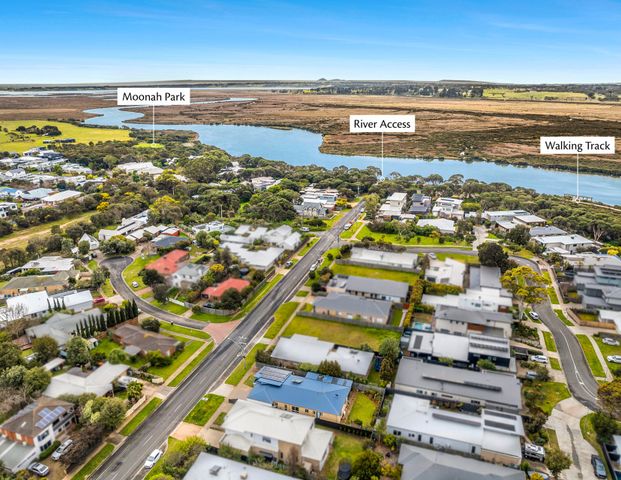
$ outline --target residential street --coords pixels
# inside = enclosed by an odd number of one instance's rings
[[[138,428],[98,469],[90,478],[100,480],[128,480],[137,476],[142,477],[144,471],[142,467],[145,459],[152,450],[163,446],[168,436],[199,400],[218,380],[221,376],[235,369],[240,349],[231,341],[225,341],[216,348],[182,383],[156,411],[156,413],[145,420]],[[310,250],[291,270],[281,281],[278,286],[268,293],[231,334],[232,338],[245,337],[250,343],[268,323],[277,308],[291,297],[297,289],[306,279],[310,267],[327,250],[337,244],[339,235],[344,225],[356,218],[364,204],[359,204],[336,223],[332,229],[324,234]],[[154,316],[166,319],[169,313],[163,317],[160,309],[155,309]],[[132,298],[133,292],[122,289],[120,293]],[[172,315],[173,322],[182,318]],[[143,309],[143,302],[138,306]]]

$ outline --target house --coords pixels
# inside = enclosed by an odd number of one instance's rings
[[[408,208],[408,213],[415,215],[425,215],[429,213],[431,209],[431,197],[418,193],[414,193],[411,197],[411,205],[409,209]]]
[[[194,463],[184,477],[184,480],[203,480],[207,479],[220,480],[244,479],[257,480],[295,480],[295,478],[268,470],[260,468],[247,464],[204,452],[200,452]]]
[[[430,282],[434,283],[452,285],[460,287],[463,287],[466,268],[465,264],[449,257],[448,257],[443,260],[433,259],[429,259],[429,265],[425,270],[424,279]]]
[[[402,192],[396,192],[391,194],[379,208],[378,216],[382,217],[387,220],[390,220],[395,218],[399,218],[403,212],[407,202],[407,194]]]
[[[525,472],[519,469],[506,467],[481,461],[476,459],[407,444],[403,444],[400,449],[398,462],[402,467],[401,480],[523,480],[527,479]]]
[[[151,331],[145,330],[138,326],[127,323],[118,327],[111,331],[113,340],[125,347],[133,346],[140,355],[145,355],[149,352],[158,351],[165,357],[171,357],[181,348],[182,343],[174,338]]]
[[[294,374],[290,371],[267,366],[262,368],[255,375],[254,386],[247,399],[264,403],[279,409],[339,423],[346,417],[349,397],[353,383],[351,380],[322,375],[310,371],[303,377]]]
[[[78,246],[81,242],[87,242],[89,245],[89,249],[90,251],[95,250],[99,248],[100,242],[95,238],[91,235],[84,233],[80,238],[77,243]]]
[[[145,210],[131,217],[122,219],[120,226],[115,229],[101,229],[98,234],[98,239],[101,241],[107,240],[115,236],[126,236],[143,228],[147,225],[149,210]],[[159,233],[159,229],[156,233]]]
[[[161,275],[166,278],[168,278],[180,269],[184,262],[186,262],[189,258],[189,252],[177,249],[169,252],[153,262],[147,265],[145,269],[155,270]]]
[[[55,191],[48,188],[37,188],[28,191],[23,194],[22,198],[25,200],[32,201],[41,200],[47,197]]]
[[[160,175],[165,171],[161,168],[156,166],[151,162],[127,162],[129,163],[120,164],[115,167],[127,173],[135,173],[139,175],[146,174],[155,177]]]
[[[415,269],[418,259],[418,255],[414,253],[404,252],[395,252],[369,249],[365,248],[353,247],[351,251],[350,261],[355,264],[368,265],[376,268],[380,268],[384,267],[411,271]]]
[[[452,198],[442,197],[437,199],[432,209],[432,214],[437,217],[449,218],[462,219],[464,218],[464,211],[460,208],[464,200]]]
[[[363,298],[348,294],[330,293],[324,297],[317,297],[313,303],[313,310],[316,314],[340,318],[361,320],[371,323],[376,323],[387,324],[390,319],[392,308],[392,302],[388,301]]]
[[[202,296],[211,300],[214,301],[220,300],[223,294],[230,289],[236,290],[241,293],[243,290],[251,285],[249,281],[244,279],[236,278],[228,278],[228,279],[216,285],[207,288],[202,292]]]
[[[166,249],[176,247],[178,244],[191,241],[186,237],[167,235],[162,234],[151,241],[151,243],[155,248],[160,249]]]
[[[172,285],[177,288],[184,289],[188,289],[200,281],[201,278],[209,272],[209,266],[189,263],[181,268],[172,275]],[[175,236],[170,238],[176,238]]]
[[[428,226],[433,227],[440,231],[440,233],[445,234],[454,234],[456,230],[455,229],[455,221],[444,218],[436,218],[434,219],[421,219],[417,221],[417,226],[422,227],[426,227]]]
[[[440,364],[430,363],[411,357],[403,357],[400,362],[394,384],[395,391],[402,394],[422,397],[441,402],[469,404],[475,408],[481,407],[506,412],[517,413],[522,409],[521,396],[521,384],[519,380],[514,374],[489,370],[478,371],[461,368],[456,368]]]
[[[299,215],[305,217],[325,217],[336,209],[336,202],[338,198],[338,191],[335,189],[320,189],[311,186],[300,192],[300,203],[293,206],[298,214]]]
[[[269,460],[276,460],[284,462],[295,462],[309,471],[320,472],[326,461],[333,438],[333,433],[329,431],[315,428],[314,418],[304,415],[280,410],[256,401],[239,399],[226,416],[222,428],[225,433],[219,445],[227,445],[245,455],[259,455]]]
[[[475,456],[484,461],[518,467],[522,459],[521,438],[524,434],[521,416],[482,408],[481,415],[463,413],[445,410],[432,406],[430,400],[395,394],[386,423],[386,431],[407,443],[426,446],[445,452],[458,453]]]
[[[340,275],[335,275],[329,282],[327,286],[328,293],[344,293],[370,299],[387,301],[397,303],[407,303],[409,296],[409,285],[404,282],[400,282],[389,280],[376,279],[367,277]]]
[[[193,234],[196,235],[202,231],[208,232],[206,233],[215,232],[227,233],[235,230],[233,227],[225,225],[223,222],[217,221],[213,221],[205,224],[200,224],[192,227],[191,229]]]
[[[11,169],[3,172],[3,174],[7,177],[12,180],[20,179],[22,177],[26,175],[26,171],[22,168],[14,168],[16,169]]]
[[[598,320],[603,323],[607,323],[614,324],[616,329],[617,333],[621,333],[621,311],[605,310],[598,310]]]
[[[37,459],[39,455],[52,445],[63,432],[70,428],[75,419],[73,403],[45,396],[41,396],[0,425],[0,433],[2,437],[0,444],[0,460],[5,468],[13,472],[26,468],[33,461]]]
[[[47,205],[56,205],[61,203],[70,199],[75,199],[81,196],[83,194],[77,191],[71,190],[65,190],[48,196],[43,198],[42,202]]]
[[[574,277],[574,282],[578,291],[581,295],[582,304],[584,308],[595,310],[601,309],[606,310],[621,311],[621,264],[615,260],[608,260],[607,262],[603,262],[589,270],[579,270]]]
[[[75,259],[71,258],[65,258],[61,256],[44,256],[28,262],[22,266],[12,270],[8,273],[24,272],[30,270],[38,270],[43,274],[55,274],[59,272],[68,272],[73,275],[75,272]]]
[[[547,225],[545,226],[537,226],[530,228],[529,233],[531,238],[541,237],[556,236],[562,236],[567,234],[567,232],[555,226]]]
[[[93,371],[83,371],[81,368],[75,367],[66,372],[59,375],[53,376],[51,382],[43,394],[50,397],[56,398],[66,395],[81,395],[87,393],[92,393],[98,396],[104,396],[113,391],[113,383],[120,377],[126,374],[129,367],[123,364],[118,364],[114,365],[107,362]]]
[[[616,256],[589,252],[582,252],[584,253],[566,254],[561,255],[565,261],[576,270],[591,270],[597,266],[601,266],[612,265],[621,266],[621,258]]]
[[[341,346],[337,346],[333,343],[320,340],[306,335],[294,334],[289,338],[281,336],[272,353],[271,357],[293,367],[303,363],[317,366],[323,361],[336,361],[344,372],[351,373],[355,375],[366,376],[370,369],[375,353]]]
[[[530,212],[523,210],[513,210],[491,211],[483,211],[482,219],[487,220],[493,224],[495,223],[506,222],[513,223],[516,216],[521,216],[530,215]]]
[[[554,252],[563,254],[566,253],[575,253],[581,250],[587,250],[596,246],[596,243],[580,235],[574,234],[569,235],[556,235],[541,237],[536,237],[534,240],[545,248],[546,252],[550,253]]]
[[[516,215],[513,220],[513,223],[531,228],[532,227],[541,227],[546,225],[546,220],[536,215],[530,214],[524,215]]]
[[[0,187],[0,197],[21,198],[22,198],[23,194],[24,194],[23,190],[9,187]]]
[[[284,252],[284,248],[274,247],[269,247],[262,249],[258,249],[250,250],[245,244],[226,242],[221,244],[221,247],[227,249],[245,265],[258,270],[268,270],[275,265],[280,257]]]
[[[6,310],[12,316],[19,315],[13,319],[22,318],[37,318],[57,307],[76,311],[80,311],[92,308],[93,302],[92,293],[88,290],[78,291],[74,290],[55,294],[50,296],[45,290],[8,298],[6,302]]]
[[[31,342],[34,338],[39,338],[45,336],[51,336],[58,344],[62,348],[73,335],[77,327],[81,322],[86,321],[89,317],[94,318],[101,316],[101,310],[94,308],[75,314],[70,314],[59,312],[51,316],[46,322],[39,325],[33,326],[26,329],[26,334]]]
[[[10,214],[18,211],[18,206],[16,203],[12,202],[0,202],[0,218],[5,218]]]
[[[436,307],[433,320],[434,329],[439,332],[446,333],[465,335],[469,333],[476,333],[504,338],[511,338],[512,326],[514,321],[513,317],[510,313],[484,310],[474,310],[451,306],[444,305],[440,305]]]
[[[294,232],[292,228],[287,225],[283,225],[275,229],[268,229],[265,227],[253,227],[249,225],[242,225],[237,228],[233,234],[224,234],[220,236],[221,243],[229,245],[232,244],[251,245],[258,243],[264,242],[276,247],[282,248],[284,250],[294,250],[301,243],[301,236],[299,232]]]
[[[6,298],[44,290],[50,294],[58,293],[66,289],[68,285],[70,276],[67,272],[59,272],[52,275],[32,275],[16,277],[11,278],[4,286],[0,287],[0,298]]]
[[[268,189],[273,186],[281,182],[281,179],[275,179],[270,176],[266,176],[262,177],[256,177],[251,179],[251,183],[255,191],[262,191]]]
[[[411,335],[408,345],[408,351],[411,356],[432,361],[440,361],[444,359],[450,359],[457,364],[465,366],[476,365],[479,360],[483,359],[491,361],[496,367],[515,371],[515,365],[512,359],[509,339],[473,333],[465,335],[428,331],[414,330]]]

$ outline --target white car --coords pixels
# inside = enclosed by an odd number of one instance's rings
[[[531,361],[543,364],[547,364],[548,362],[548,358],[544,355],[532,355],[530,358]]]
[[[29,471],[35,474],[40,477],[44,477],[48,475],[50,470],[49,471],[49,467],[43,464],[36,462],[29,465],[28,470]]]
[[[610,355],[612,356],[608,356],[607,359],[609,362],[614,363],[621,364],[621,355]]]
[[[133,281],[131,285],[134,288],[138,288],[139,286],[138,282],[137,281]]]
[[[352,224],[350,223],[346,223],[344,226],[344,230],[349,230],[351,228]]]
[[[308,232],[311,230],[307,227],[301,227],[300,230],[302,232]]]
[[[51,456],[52,460],[56,461],[60,459],[65,452],[70,448],[73,443],[73,440],[69,439],[65,441],[55,450]]]
[[[535,311],[530,311],[529,314],[531,318],[535,320],[539,320],[540,317],[539,317],[538,313],[534,312]]]
[[[619,346],[620,344],[621,343],[617,340],[609,337],[605,337],[602,339],[602,343],[603,343],[610,346]]]
[[[163,453],[160,449],[154,449],[144,463],[144,468],[147,469],[151,469],[157,462],[161,457]]]
[[[319,264],[319,261],[317,261],[311,265],[310,270],[312,272],[314,272],[317,268]]]

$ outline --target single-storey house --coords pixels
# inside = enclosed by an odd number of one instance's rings
[[[184,477],[184,480],[204,480],[210,478],[217,480],[241,479],[260,480],[295,480],[295,477],[293,477],[265,469],[256,467],[251,465],[204,452],[200,452],[193,465]]]
[[[202,296],[211,300],[219,300],[226,291],[232,289],[236,290],[239,292],[250,286],[250,282],[247,280],[239,278],[229,278],[224,281],[216,285],[207,288],[202,292]]]
[[[50,397],[56,398],[66,395],[81,395],[87,393],[93,393],[99,396],[104,396],[113,391],[113,382],[126,373],[129,367],[123,364],[118,364],[114,365],[107,362],[93,371],[84,371],[80,368],[74,367],[67,372],[59,375],[53,376],[51,382],[43,394]]]
[[[141,327],[131,324],[124,324],[111,331],[112,339],[125,347],[132,346],[139,348],[139,354],[143,355],[153,351],[159,351],[163,356],[170,357],[181,347],[182,342],[172,337],[164,335],[154,332],[142,329]]]
[[[169,252],[153,262],[147,265],[145,269],[155,270],[161,275],[166,278],[168,278],[180,269],[183,264],[189,259],[189,252],[182,250],[174,250]]]
[[[455,221],[444,218],[433,218],[431,219],[421,219],[417,221],[417,226],[422,227],[430,226],[435,228],[441,232],[439,233],[451,235],[455,233]]]
[[[345,293],[356,296],[366,298],[377,300],[382,300],[397,303],[407,303],[409,296],[409,283],[388,280],[378,279],[367,277],[340,275],[335,275],[329,282],[326,290],[330,293]]]
[[[418,255],[414,253],[404,252],[394,252],[354,247],[351,251],[350,260],[354,263],[368,265],[377,268],[387,267],[406,270],[414,270],[418,259]]]
[[[31,275],[11,278],[11,280],[0,288],[0,298],[6,298],[41,291],[45,291],[49,294],[54,294],[63,291],[68,287],[70,275],[66,272],[59,272],[52,275]]]
[[[353,319],[357,319],[372,323],[379,323],[386,324],[390,319],[393,304],[389,301],[369,299],[347,294],[330,293],[324,297],[317,297],[313,303],[313,311],[317,314],[340,318]]]

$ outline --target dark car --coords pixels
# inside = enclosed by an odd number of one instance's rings
[[[595,476],[598,478],[605,479],[607,478],[607,473],[603,462],[600,458],[600,457],[594,454],[591,458],[591,462],[593,466]]]

